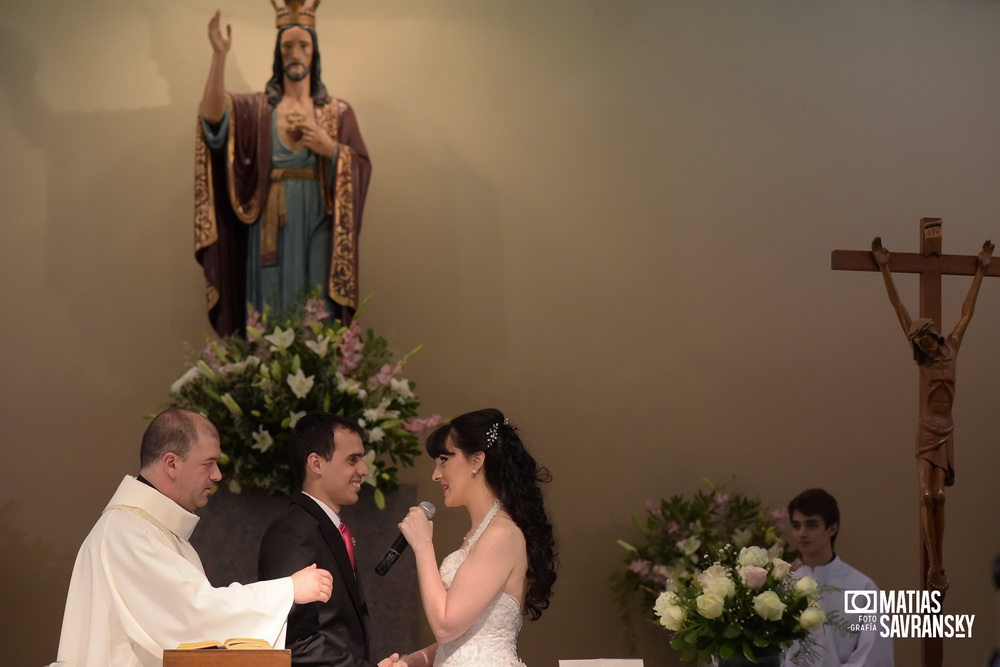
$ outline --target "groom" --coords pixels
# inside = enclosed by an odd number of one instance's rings
[[[273,578],[277,572],[296,572],[298,562],[315,563],[331,572],[334,582],[332,595],[326,603],[294,605],[289,615],[286,647],[291,649],[293,665],[328,665],[332,667],[375,667],[370,655],[369,614],[361,583],[355,572],[353,540],[349,529],[339,518],[342,506],[357,504],[362,480],[370,471],[364,461],[363,432],[358,423],[330,413],[314,413],[302,417],[295,426],[289,442],[289,456],[292,469],[304,490],[292,498],[291,506],[267,528],[262,540],[259,559],[259,578]],[[405,667],[394,654],[377,663],[379,667]]]

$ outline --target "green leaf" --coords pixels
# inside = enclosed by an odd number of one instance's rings
[[[630,553],[637,554],[639,550],[631,544],[624,541],[625,540],[618,539],[617,542],[618,545]]]
[[[213,352],[216,357],[221,363],[225,363],[228,361],[227,357],[225,353],[219,346],[217,342],[212,342],[210,346]]]
[[[383,510],[385,507],[385,500],[384,493],[377,486],[374,490],[374,500],[376,505],[378,509]]]

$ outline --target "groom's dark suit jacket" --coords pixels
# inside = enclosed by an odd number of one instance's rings
[[[313,563],[331,572],[334,581],[332,596],[327,603],[294,604],[289,615],[285,648],[291,649],[293,665],[320,665],[332,667],[373,667],[369,653],[368,626],[368,609],[360,582],[355,576],[340,532],[324,510],[310,497],[300,493],[293,497],[290,507],[265,530],[260,549],[258,574],[261,580],[285,577]]]

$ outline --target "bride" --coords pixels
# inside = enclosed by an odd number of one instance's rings
[[[446,507],[466,507],[472,523],[460,549],[445,557],[439,571],[432,539],[433,525],[418,508],[412,508],[399,527],[414,551],[422,605],[437,643],[401,658],[409,667],[515,667],[524,665],[517,656],[516,639],[525,613],[535,621],[548,606],[556,576],[553,531],[545,512],[539,483],[551,478],[546,468],[540,469],[500,410],[487,409],[465,414],[438,428],[428,437],[426,449],[436,462],[432,479],[441,484]]]

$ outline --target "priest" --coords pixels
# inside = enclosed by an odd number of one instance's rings
[[[235,583],[225,588],[213,588],[206,577],[200,559],[188,539],[200,519],[192,511],[205,505],[215,483],[222,479],[218,466],[220,443],[215,425],[199,414],[173,407],[154,418],[143,437],[140,449],[140,474],[136,477],[126,476],[81,547],[72,573],[57,658],[68,667],[161,667],[163,650],[177,647],[181,642],[238,637],[261,637],[277,648],[284,648],[287,616],[293,605],[327,601],[332,593],[332,575],[314,564],[285,578],[245,585]]]

